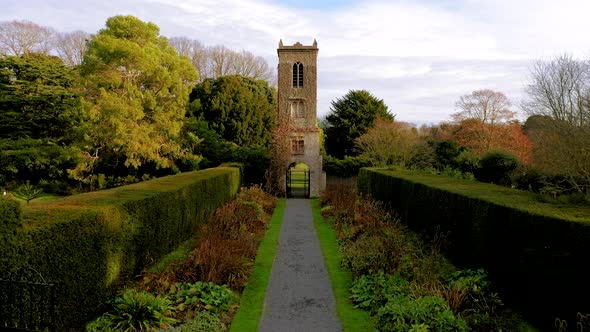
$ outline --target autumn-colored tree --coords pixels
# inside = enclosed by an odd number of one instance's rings
[[[492,129],[490,124],[482,124],[478,119],[467,119],[458,123],[451,132],[449,138],[456,141],[461,145],[470,149],[478,155],[482,155],[489,151],[496,150],[509,152],[519,158],[523,163],[528,164],[532,163],[532,143],[529,138],[525,135],[521,126],[516,120],[508,123],[496,124]]]
[[[471,148],[478,153],[483,153],[490,150],[498,136],[497,130],[504,124],[514,119],[515,113],[509,109],[511,106],[511,101],[502,93],[486,89],[484,90],[477,90],[468,95],[461,96],[456,106],[460,111],[451,115],[454,121],[461,124],[467,130],[461,134],[463,138],[473,143],[477,148]]]
[[[375,125],[362,135],[355,140],[356,147],[361,151],[361,155],[367,157],[377,166],[392,164],[407,165],[412,156],[413,147],[420,141],[417,129],[409,124],[402,122],[396,122],[379,118],[375,121]]]
[[[85,140],[82,145],[85,160],[72,172],[77,179],[84,179],[95,171],[95,167],[109,158],[117,165],[122,164],[126,167],[135,169],[148,162],[158,168],[175,168],[175,158],[192,158],[181,146],[181,131],[185,122],[186,107],[190,90],[198,77],[188,58],[179,56],[175,49],[169,45],[167,39],[159,35],[159,29],[154,23],[146,23],[132,16],[115,16],[107,20],[106,28],[100,31],[88,44],[88,49],[81,67],[82,80],[86,90],[84,132]]]

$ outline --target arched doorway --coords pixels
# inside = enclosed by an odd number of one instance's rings
[[[287,170],[286,179],[286,192],[288,198],[310,198],[310,171],[308,165],[299,162],[295,164],[295,162],[290,164]]]

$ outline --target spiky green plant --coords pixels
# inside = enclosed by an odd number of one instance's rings
[[[124,292],[122,296],[115,299],[114,312],[107,314],[112,323],[114,330],[126,332],[147,331],[152,328],[165,328],[178,321],[171,317],[175,309],[171,302],[167,297],[159,295],[155,296],[153,294],[143,291],[138,291],[129,289]]]

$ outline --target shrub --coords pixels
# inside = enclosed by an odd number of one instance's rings
[[[436,164],[436,157],[434,149],[432,145],[425,143],[420,144],[416,145],[412,148],[412,155],[408,164],[408,168],[415,169],[420,169],[433,168]]]
[[[175,309],[170,300],[163,296],[159,295],[155,296],[147,292],[139,291],[129,289],[124,291],[121,297],[115,299],[112,313],[107,313],[105,318],[109,321],[108,326],[114,330],[119,331],[145,331],[154,328],[165,328],[177,322],[171,317]]]
[[[467,150],[460,153],[454,160],[458,169],[464,173],[473,173],[480,168],[480,160],[479,156],[472,152]]]
[[[525,190],[537,193],[539,193],[546,184],[545,176],[536,168],[526,166],[522,166],[517,169],[513,174],[512,183],[516,189]]]
[[[324,160],[323,165],[323,169],[326,173],[328,175],[334,176],[342,178],[346,178],[358,175],[359,170],[364,167],[368,167],[372,165],[372,162],[368,158],[361,156],[352,157],[348,156],[343,159],[337,159],[328,155]]]
[[[244,188],[239,192],[237,197],[238,201],[249,202],[253,202],[259,204],[263,209],[265,213],[269,216],[272,214],[278,203],[276,198],[268,194],[259,186],[249,186],[251,187]]]
[[[351,290],[351,294],[350,298],[355,307],[369,311],[373,314],[381,307],[385,305],[389,300],[395,297],[404,295],[410,293],[410,286],[408,282],[397,274],[387,274],[382,271],[375,273],[364,275],[354,281]]]
[[[466,148],[459,145],[456,141],[450,140],[437,140],[428,142],[429,145],[431,145],[434,151],[435,158],[435,162],[434,167],[440,171],[446,167],[457,168],[457,159],[461,154],[462,152],[466,151]]]
[[[453,273],[449,280],[449,288],[463,295],[455,311],[462,313],[471,328],[478,331],[489,331],[504,327],[509,327],[502,323],[506,317],[501,317],[503,304],[497,293],[492,292],[490,282],[486,280],[487,274],[483,269],[473,270],[467,270],[457,271]]]
[[[493,183],[501,185],[510,185],[512,173],[514,172],[519,165],[518,159],[513,155],[506,152],[498,151],[490,151],[482,156],[479,167],[474,174],[478,181]]]
[[[207,311],[200,312],[191,320],[182,325],[177,331],[184,332],[212,332],[227,331],[226,326],[221,321],[218,316],[213,314]]]
[[[378,310],[377,316],[377,327],[379,331],[388,332],[404,332],[416,327],[417,324],[425,324],[430,330],[440,332],[451,331],[455,332],[468,330],[466,322],[462,319],[453,315],[448,306],[447,302],[439,297],[428,296],[415,299],[405,296],[398,296],[393,298],[384,306]]]
[[[265,183],[265,174],[270,164],[270,158],[268,150],[263,148],[237,147],[232,150],[231,160],[234,162],[238,162],[243,164],[243,177],[242,182],[244,186],[261,185]]]
[[[168,293],[168,295],[176,306],[179,311],[194,309],[198,311],[206,310],[216,314],[229,310],[231,305],[235,304],[238,299],[237,295],[232,292],[227,286],[219,286],[210,282],[198,282],[194,283],[178,283],[173,286]]]

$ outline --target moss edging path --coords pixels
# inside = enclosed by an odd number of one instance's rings
[[[243,293],[239,310],[231,324],[231,331],[259,331],[272,330],[279,326],[282,331],[292,330],[353,331],[375,331],[373,323],[368,313],[354,308],[349,299],[352,278],[349,272],[343,270],[340,266],[341,256],[335,233],[328,223],[320,215],[319,200],[281,200],[271,219],[270,228],[261,244],[252,275]],[[308,241],[317,242],[304,250],[300,248],[294,252],[297,257],[286,260],[288,254],[285,250],[290,251]],[[330,275],[327,281],[319,282],[324,287],[310,291],[319,283],[311,278],[317,277],[317,272]],[[311,262],[311,270],[304,274],[299,273]],[[288,275],[293,276],[286,285],[284,278]],[[297,289],[297,283],[304,285],[304,289]],[[290,223],[283,225],[283,221],[290,219]],[[301,231],[308,234],[301,239]],[[271,273],[275,274],[274,281],[271,280]],[[322,293],[323,297],[316,297],[317,293]],[[276,295],[267,294],[267,290]]]
[[[309,199],[288,199],[285,211],[276,254],[265,298],[264,309],[259,325],[259,331],[263,332],[332,331],[336,332],[343,331],[336,310],[335,299],[317,234],[313,222],[313,214]]]
[[[244,290],[241,297],[240,306],[232,322],[230,330],[235,332],[250,331],[257,331],[259,322],[263,307],[266,290],[269,282],[272,267],[276,251],[286,205],[286,199],[281,199],[270,220],[270,226],[260,244],[252,273]]]
[[[352,284],[352,276],[350,272],[342,269],[340,265],[343,258],[338,244],[335,231],[321,215],[320,201],[314,198],[311,202],[313,211],[314,224],[319,238],[326,265],[336,299],[336,307],[342,326],[344,332],[364,331],[365,332],[376,331],[375,327],[369,312],[354,308],[353,304],[350,300],[350,288]]]

